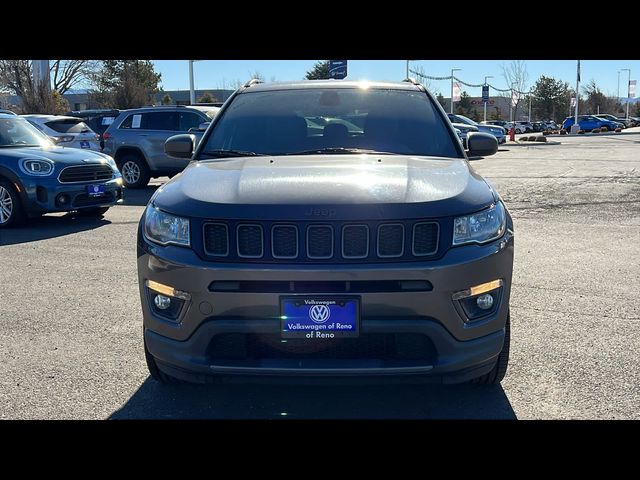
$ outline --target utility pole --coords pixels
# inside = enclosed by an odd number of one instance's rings
[[[532,103],[532,96],[530,91],[529,93],[529,102],[528,117],[528,121],[531,122],[532,120],[531,116],[532,112],[531,108],[532,106],[531,101]]]
[[[459,71],[462,69],[456,68],[452,68],[451,71],[451,100],[450,113],[453,114],[454,112],[453,89],[454,83],[454,73],[455,71]]]
[[[577,133],[580,129],[578,122],[579,106],[579,96],[580,74],[580,59],[577,62],[577,68],[576,91],[576,98],[575,115],[574,124],[572,125],[570,130],[572,134]]]
[[[410,60],[406,60],[406,74],[405,79],[408,79],[409,77],[409,64]]]
[[[484,122],[488,121],[487,120],[487,102],[483,102],[484,104]],[[492,76],[485,76],[484,81],[484,85],[487,86],[487,79],[490,78],[495,78]]]

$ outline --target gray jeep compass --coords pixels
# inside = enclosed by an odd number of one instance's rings
[[[180,380],[205,382],[222,375],[341,376],[359,377],[381,375],[455,382],[499,383],[507,370],[510,337],[509,306],[514,244],[512,220],[497,192],[472,169],[452,125],[434,97],[416,82],[372,83],[329,80],[279,84],[249,83],[235,92],[212,122],[197,146],[194,135],[175,135],[164,144],[169,156],[194,160],[182,173],[158,189],[151,199],[140,222],[138,237],[138,273],[143,315],[145,356],[151,376],[162,383]],[[469,156],[491,155],[497,151],[496,138],[483,132],[468,134]]]

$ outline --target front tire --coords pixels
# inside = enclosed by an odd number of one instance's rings
[[[154,358],[147,349],[146,342],[144,342],[144,350],[146,363],[151,377],[157,381],[162,384],[173,384],[180,383],[180,380],[176,379],[176,378],[166,374],[159,369],[156,362]]]
[[[143,188],[147,186],[150,180],[150,170],[144,159],[137,155],[133,154],[125,154],[118,162],[119,169],[122,175],[124,185],[128,188],[137,189]]]
[[[8,180],[0,180],[0,228],[9,228],[21,225],[26,219],[19,196],[14,186]]]
[[[498,385],[505,377],[508,366],[510,346],[510,312],[507,317],[507,321],[505,327],[505,334],[504,343],[495,365],[489,373],[470,381],[469,383],[487,385]]]

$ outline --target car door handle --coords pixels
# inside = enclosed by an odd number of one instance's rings
[[[140,133],[139,136],[145,136],[145,137],[150,135],[148,134]]]

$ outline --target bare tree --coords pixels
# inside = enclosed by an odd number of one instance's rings
[[[53,90],[63,94],[77,85],[89,80],[94,73],[100,68],[100,62],[93,60],[54,60],[50,68],[51,79],[53,86]]]
[[[515,90],[519,92],[513,113],[513,119],[516,120],[518,109],[524,97],[523,93],[528,91],[528,84],[529,74],[528,74],[526,62],[522,60],[513,60],[509,65],[502,64],[501,67],[503,76],[509,89],[513,88]],[[508,91],[501,94],[501,96],[511,102],[511,90]]]
[[[251,72],[249,72],[250,79],[256,79],[260,81],[260,82],[264,82],[265,80],[265,79],[264,75],[260,72],[256,70],[257,71]]]
[[[24,111],[31,113],[58,113],[65,108],[65,102],[61,95],[73,87],[87,80],[92,73],[98,68],[98,62],[87,60],[52,60],[50,66],[50,75],[52,82],[52,89],[45,85],[36,85],[33,80],[33,68],[32,61],[26,60],[0,60],[0,89],[21,97]]]
[[[411,69],[410,74],[412,73],[416,76],[418,81],[429,91],[436,96],[440,94],[440,92],[432,83],[430,79],[428,79],[423,67],[421,66],[417,66]]]

